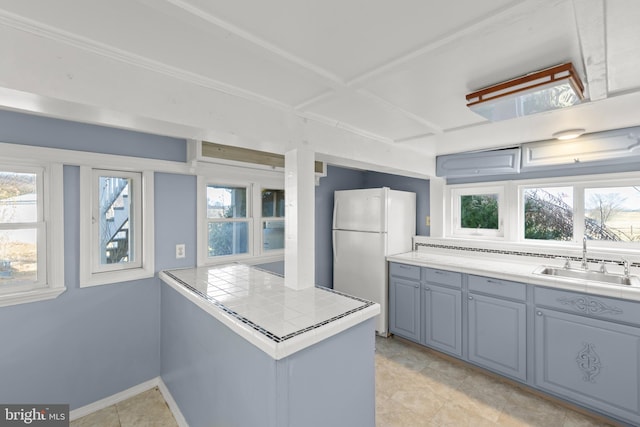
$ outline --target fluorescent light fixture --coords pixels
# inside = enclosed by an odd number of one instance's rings
[[[584,99],[584,87],[571,63],[567,63],[535,72],[470,93],[466,97],[470,109],[491,121],[499,121],[567,107],[577,104]]]
[[[585,133],[586,129],[569,129],[567,130],[560,131],[552,134],[552,137],[557,139],[560,140],[567,140],[574,139],[580,136]]]

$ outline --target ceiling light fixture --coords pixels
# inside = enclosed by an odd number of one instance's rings
[[[552,137],[557,139],[560,140],[567,140],[574,139],[580,136],[585,133],[586,129],[570,129],[557,132],[553,133]]]
[[[577,104],[584,99],[584,87],[571,62],[541,70],[488,87],[466,95],[467,105],[471,110],[491,121],[499,121],[567,107]]]

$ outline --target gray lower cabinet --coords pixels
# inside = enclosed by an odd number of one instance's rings
[[[640,328],[543,308],[536,308],[535,317],[535,386],[541,389],[576,402],[630,421],[635,425],[640,424],[640,379]]]
[[[486,367],[497,372],[526,381],[527,364],[526,313],[526,304],[477,294],[469,293],[468,297],[468,357],[470,361]]]
[[[417,342],[420,342],[420,282],[395,277],[391,275],[389,283],[389,328],[390,332]]]
[[[462,292],[459,290],[436,285],[427,282],[423,285],[424,305],[424,344],[442,351],[461,357],[462,355]]]

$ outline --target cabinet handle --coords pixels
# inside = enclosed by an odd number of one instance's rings
[[[487,279],[487,283],[503,285],[504,283],[501,281],[491,279]]]
[[[412,267],[404,265],[400,264],[399,263],[399,268],[402,269],[409,269]]]
[[[541,316],[544,314],[540,311],[538,311],[536,312],[537,316]]]
[[[445,274],[445,272],[437,270],[434,270],[434,273],[437,274],[441,275]]]
[[[473,300],[473,296],[468,296],[468,300]]]

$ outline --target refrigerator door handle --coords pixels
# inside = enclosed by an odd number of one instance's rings
[[[334,265],[336,261],[336,255],[337,251],[336,246],[336,232],[334,229],[332,232],[332,243],[333,257],[333,261]]]
[[[336,197],[334,203],[332,228],[337,228],[336,219],[339,203],[339,197]]]

